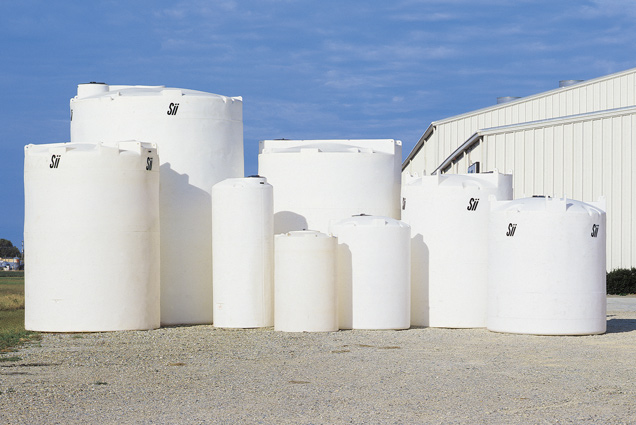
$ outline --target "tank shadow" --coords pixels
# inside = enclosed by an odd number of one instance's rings
[[[607,328],[606,333],[618,333],[631,332],[636,331],[636,319],[614,319],[610,318],[607,322]],[[612,317],[611,315],[607,317]]]
[[[279,211],[274,214],[274,233],[277,234],[290,232],[295,231],[309,230],[307,220],[304,216],[290,211]]]

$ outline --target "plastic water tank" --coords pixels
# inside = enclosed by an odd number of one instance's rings
[[[211,219],[211,189],[213,185],[227,178],[243,177],[243,145],[242,100],[204,92],[159,86],[115,86],[102,83],[78,85],[78,95],[70,100],[71,116],[71,142],[92,143],[130,139],[135,139],[156,143],[161,160],[161,322],[166,325],[212,323],[213,311]]]
[[[275,330],[290,332],[310,332],[338,331],[336,281],[336,238],[316,231],[295,231],[275,236]]]
[[[159,205],[159,161],[154,144],[127,141],[119,143],[92,145],[74,143],[39,145],[26,145],[25,150],[25,217],[24,240],[28,261],[25,273],[25,326],[28,330],[52,332],[81,332],[154,329],[160,326]]]
[[[375,140],[266,140],[260,142],[259,174],[266,177],[274,189],[275,233],[309,229],[328,232],[330,221],[347,218],[362,213],[389,217],[399,219],[399,202],[401,178],[401,141],[379,139]]]
[[[512,200],[512,176],[496,172],[492,173],[462,175],[448,174],[421,177],[407,176],[403,188],[402,209],[402,220],[412,226],[412,301],[411,324],[415,326],[462,328],[485,327],[487,303],[488,227],[490,195],[500,200]]]
[[[343,329],[406,329],[410,327],[410,227],[405,223],[388,217],[368,216],[356,216],[333,223],[332,232],[338,239],[337,262],[337,272],[339,327]]]
[[[241,328],[268,327],[274,325],[274,244],[273,221],[273,187],[262,177],[227,179],[215,185],[212,190],[213,269],[214,325],[218,327]]]
[[[505,202],[493,202],[490,220],[489,257],[488,329],[497,332],[550,335],[579,335],[604,333],[606,329],[606,220],[604,200],[597,203],[585,203],[569,199],[534,197]]]

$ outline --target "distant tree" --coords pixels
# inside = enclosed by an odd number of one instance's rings
[[[11,241],[4,239],[0,239],[0,258],[9,258],[20,257],[20,250],[11,243]]]

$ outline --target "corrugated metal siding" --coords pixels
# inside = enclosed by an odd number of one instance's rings
[[[409,172],[420,172],[425,169],[428,174],[436,169],[447,157],[475,132],[482,129],[592,112],[636,105],[636,68],[619,73],[521,99],[515,101],[436,122],[437,128],[408,167]]]
[[[432,172],[472,135],[479,131],[482,135],[482,141],[454,160],[444,172],[465,173],[472,162],[480,162],[482,171],[497,169],[503,172],[512,172],[515,197],[543,194],[556,197],[565,196],[586,201],[596,201],[603,194],[607,199],[608,221],[608,269],[620,267],[636,267],[636,171],[636,112],[610,111],[589,117],[570,117],[573,115],[636,106],[636,68],[623,72],[462,115],[433,123],[435,130],[404,172]],[[569,117],[554,123],[530,123],[539,120],[557,119],[561,117]],[[494,128],[513,125],[509,128]]]
[[[450,172],[465,173],[472,162],[480,158],[482,171],[497,170],[513,173],[514,197],[541,195],[571,198],[588,202],[596,202],[600,196],[606,196],[608,224],[607,239],[607,269],[636,267],[636,206],[634,202],[636,195],[636,110],[629,113],[622,113],[572,122],[542,123],[542,127],[532,128],[524,127],[487,131],[483,132],[481,143],[454,164]]]

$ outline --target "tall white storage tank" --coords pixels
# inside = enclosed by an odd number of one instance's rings
[[[325,332],[338,330],[337,315],[336,272],[336,238],[316,231],[295,231],[275,236],[275,330],[290,332]]]
[[[400,213],[399,208],[401,160],[401,141],[379,139],[375,140],[266,140],[260,142],[259,175],[265,176],[274,188],[275,233],[309,229],[328,232],[330,221],[347,218],[362,213],[389,217],[399,219]]]
[[[410,327],[410,228],[406,223],[386,217],[370,216],[356,216],[333,223],[331,232],[338,238],[337,271],[339,327],[343,329],[406,329]]]
[[[161,160],[161,321],[164,325],[211,323],[213,316],[211,213],[211,187],[226,178],[243,177],[243,145],[242,100],[204,92],[159,86],[110,86],[100,83],[78,85],[78,95],[71,100],[71,140],[86,143],[130,139],[137,139],[156,143]]]
[[[505,202],[493,202],[490,221],[488,317],[487,326],[489,330],[499,332],[551,335],[579,335],[604,333],[606,329],[606,276],[605,272],[606,238],[606,219],[604,201],[590,204],[568,199],[534,197]]]
[[[422,177],[408,176],[403,187],[402,220],[412,226],[412,301],[411,324],[415,326],[462,328],[486,327],[487,291],[488,237],[489,195],[501,200],[512,200],[512,176],[495,172],[491,173],[462,175],[446,174]]]
[[[132,141],[99,145],[73,143],[41,145],[26,145],[25,150],[25,224],[24,233],[28,264],[25,271],[25,327],[29,330],[52,332],[79,332],[154,329],[160,326],[159,249],[159,161],[154,145]]]
[[[215,327],[242,328],[267,327],[274,325],[274,244],[273,221],[273,190],[264,177],[255,177],[227,179],[215,185],[212,190],[213,271],[214,323]]]

